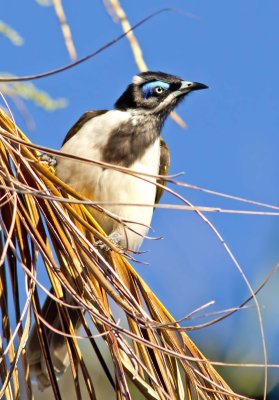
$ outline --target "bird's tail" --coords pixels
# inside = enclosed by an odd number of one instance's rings
[[[53,366],[58,379],[63,374],[70,364],[68,353],[67,342],[66,338],[61,334],[54,332],[54,330],[60,331],[64,331],[60,317],[57,302],[50,297],[48,297],[45,302],[42,311],[42,318],[55,329],[53,330],[47,327],[45,327]],[[42,391],[51,385],[47,369],[44,355],[40,344],[36,326],[34,326],[30,335],[27,345],[27,355],[29,362],[32,381],[38,383],[38,388]],[[73,308],[68,308],[69,317],[77,335],[81,327],[81,322],[79,316],[79,312]],[[73,306],[75,304],[73,298],[69,297],[66,302]]]

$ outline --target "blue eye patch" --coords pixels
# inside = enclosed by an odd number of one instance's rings
[[[142,86],[142,91],[145,99],[147,99],[153,95],[154,95],[154,89],[157,87],[161,87],[166,90],[169,89],[170,85],[168,83],[161,81],[154,81],[146,83]]]

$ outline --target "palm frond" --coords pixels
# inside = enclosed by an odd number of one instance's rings
[[[114,250],[104,254],[94,245],[95,239],[108,240],[90,212],[91,207],[103,208],[95,204],[75,204],[72,200],[86,200],[56,177],[52,169],[42,163],[38,151],[8,117],[0,110],[1,160],[0,172],[1,210],[0,222],[1,226],[1,262],[0,305],[2,317],[2,339],[0,343],[0,352],[2,360],[0,397],[11,399],[19,398],[24,391],[31,400],[33,387],[30,382],[30,358],[25,349],[31,325],[31,310],[34,315],[38,338],[45,361],[46,368],[55,399],[62,398],[50,352],[48,339],[52,328],[43,317],[40,298],[42,289],[57,305],[57,317],[61,322],[63,338],[66,342],[77,399],[82,398],[80,385],[82,376],[90,399],[96,399],[96,384],[80,348],[74,322],[77,317],[81,320],[85,334],[102,367],[108,383],[115,392],[118,399],[131,399],[131,387],[135,386],[146,399],[239,399],[243,397],[234,393],[202,353],[182,330],[174,329],[178,324],[173,325],[174,319],[123,255]],[[97,344],[96,330],[109,350],[114,376],[111,375],[109,361],[105,360]],[[52,290],[46,289],[42,283],[42,272],[46,273]],[[24,385],[20,385],[18,365],[20,359],[23,372]]]

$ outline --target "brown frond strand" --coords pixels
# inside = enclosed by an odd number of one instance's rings
[[[33,355],[25,350],[31,323],[31,310],[34,315],[37,335],[45,362],[47,374],[55,399],[63,398],[60,385],[55,375],[54,361],[50,355],[49,340],[52,335],[58,335],[65,341],[70,364],[73,387],[77,398],[83,398],[82,380],[89,398],[95,400],[97,383],[79,343],[76,329],[77,321],[81,321],[87,342],[87,353],[92,354],[100,365],[108,384],[118,399],[131,399],[131,385],[147,399],[153,400],[193,398],[221,400],[241,399],[246,397],[234,393],[211,364],[186,334],[131,265],[117,250],[103,253],[94,244],[96,238],[112,245],[89,211],[98,205],[75,204],[69,200],[86,200],[56,177],[54,172],[40,161],[38,150],[29,146],[30,142],[4,113],[0,111],[0,175],[1,211],[0,218],[1,252],[0,309],[2,317],[2,338],[0,342],[1,367],[0,372],[1,387],[0,398],[15,399],[27,394],[27,398],[31,400],[33,387],[30,382],[30,361]],[[46,302],[55,302],[56,317],[60,320],[60,331],[50,326],[43,316],[45,310],[41,306],[42,271],[47,274],[51,290],[45,289],[49,295]],[[20,380],[17,365],[20,358],[23,372]],[[12,301],[8,302],[8,292],[12,292]],[[21,139],[20,143],[13,141],[12,137]],[[104,357],[104,347],[109,355]],[[173,329],[165,329],[170,323]],[[60,203],[56,198],[65,199]],[[48,195],[39,197],[39,193]]]

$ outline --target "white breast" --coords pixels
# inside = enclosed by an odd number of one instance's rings
[[[133,232],[110,218],[93,210],[94,216],[107,234],[118,232],[123,236],[122,246],[131,250],[138,250],[151,222],[153,207],[128,206],[118,205],[116,203],[141,204],[154,204],[156,192],[155,179],[144,177],[144,180],[120,172],[70,160],[59,158],[56,172],[58,177],[67,183],[80,193],[92,200],[115,204],[103,206],[108,210],[126,221],[129,228],[136,232]],[[98,161],[101,160],[102,150],[108,139],[110,133],[117,125],[131,118],[131,113],[113,110],[88,121],[62,148],[63,152]],[[143,156],[132,165],[130,169],[140,172],[157,175],[159,170],[160,148],[159,137],[146,151]]]

